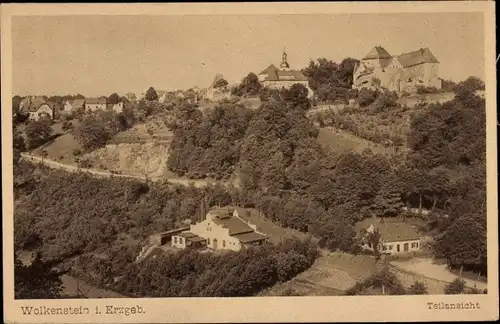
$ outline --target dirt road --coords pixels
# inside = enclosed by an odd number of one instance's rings
[[[50,159],[44,158],[37,156],[30,155],[26,153],[21,153],[21,157],[25,160],[35,163],[42,163],[47,166],[54,169],[62,169],[69,172],[85,172],[96,176],[105,178],[116,177],[120,177],[145,181],[145,177],[133,175],[123,174],[117,174],[107,171],[103,171],[92,169],[86,168],[82,168],[75,166],[61,163]],[[205,180],[176,179],[170,178],[156,177],[152,177],[147,180],[155,182],[165,180],[171,183],[178,184],[186,186],[194,185],[194,187],[201,188],[205,187],[209,184],[215,184],[216,182],[212,182]],[[228,183],[223,183],[224,185],[228,185]]]

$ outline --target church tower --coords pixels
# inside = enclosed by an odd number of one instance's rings
[[[282,55],[282,61],[280,65],[280,68],[284,70],[289,68],[289,65],[287,61],[287,56],[285,48]]]

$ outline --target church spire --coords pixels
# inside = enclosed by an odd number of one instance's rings
[[[286,48],[284,48],[282,56],[282,61],[280,66],[282,69],[286,69],[289,68],[289,65],[287,61],[287,57]]]

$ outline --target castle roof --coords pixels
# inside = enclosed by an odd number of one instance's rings
[[[373,48],[362,60],[379,59],[389,59],[393,57],[384,49],[384,48],[380,46],[377,46]]]
[[[278,70],[272,63],[271,65],[270,65],[265,69],[261,72],[260,71],[259,75],[266,74],[266,75],[270,73],[274,72]]]
[[[402,54],[397,57],[399,61],[403,67],[408,67],[417,65],[425,63],[439,63],[439,62],[430,50],[429,48],[422,48],[422,49]]]

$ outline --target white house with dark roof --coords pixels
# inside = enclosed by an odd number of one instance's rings
[[[361,246],[365,249],[374,250],[373,243],[368,239],[368,235],[373,234],[377,229],[379,233],[380,237],[378,246],[378,250],[382,253],[391,255],[405,253],[420,251],[421,249],[421,236],[415,227],[407,223],[400,221],[395,221],[390,219],[368,218],[356,224],[356,227],[361,237]]]
[[[225,207],[223,208],[214,208],[209,211],[204,220],[195,224],[191,224],[189,230],[183,231],[172,236],[172,246],[180,248],[193,247],[207,247],[214,250],[226,250],[239,251],[244,248],[257,245],[262,245],[266,242],[267,238],[265,234],[258,232],[256,226],[245,221],[238,215],[247,211],[243,210],[245,209]]]
[[[37,121],[43,118],[54,119],[54,108],[53,104],[45,101],[42,97],[38,96],[28,96],[22,100],[19,106],[19,111],[25,114],[29,114],[29,120]]]
[[[289,64],[287,60],[287,53],[283,51],[282,57],[282,61],[279,70],[275,65],[271,64],[268,67],[258,74],[259,81],[262,83],[263,87],[266,87],[274,89],[283,89],[281,88],[289,89],[292,85],[297,84],[301,84],[305,86],[308,90],[308,97],[311,98],[314,96],[314,91],[310,87],[308,78],[299,70],[291,69]]]
[[[439,76],[439,62],[429,48],[424,48],[411,52],[393,56],[380,46],[376,46],[356,65],[353,74],[353,88],[373,88],[382,87],[391,91],[402,92],[415,92],[418,86],[429,87],[434,87],[441,90],[442,85]]]
[[[105,111],[107,108],[107,99],[105,98],[87,98],[85,101],[85,110],[88,111],[95,112],[93,111],[101,110]]]

